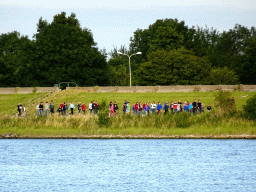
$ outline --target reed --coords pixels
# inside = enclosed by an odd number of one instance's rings
[[[11,118],[0,119],[0,134],[7,132],[15,132],[20,135],[35,136],[45,136],[53,135],[55,136],[86,135],[150,135],[221,135],[225,134],[232,135],[241,135],[243,134],[252,135],[256,134],[256,123],[243,118],[236,115],[231,117],[225,116],[222,117],[218,116],[217,111],[212,111],[212,112],[194,115],[188,113],[161,115],[138,116],[126,115],[121,115],[109,118],[108,126],[100,126],[98,122],[98,116],[89,116],[91,115],[66,117],[51,116],[45,117]]]
[[[251,135],[256,135],[256,123],[245,118],[243,114],[242,107],[246,102],[247,99],[253,97],[254,93],[233,92],[228,95],[236,98],[236,110],[228,113],[223,113],[222,108],[214,108],[215,94],[217,93],[209,92],[177,93],[91,93],[80,91],[73,90],[69,91],[63,91],[47,98],[42,99],[43,102],[53,100],[55,104],[55,112],[57,109],[58,104],[64,101],[68,103],[72,101],[73,103],[81,102],[85,102],[87,107],[90,100],[95,100],[102,101],[99,115],[93,116],[88,113],[84,114],[78,114],[76,110],[74,116],[59,116],[57,112],[53,115],[43,116],[37,116],[35,106],[29,108],[27,117],[18,118],[11,116],[16,108],[16,103],[21,102],[26,102],[30,99],[37,96],[36,94],[24,94],[0,95],[1,112],[0,125],[0,135],[9,132],[15,132],[22,136],[64,136],[99,135],[121,135],[125,136],[130,135],[157,135],[161,136],[176,135],[240,135],[244,134]],[[138,101],[151,103],[153,101],[172,101],[176,100],[187,101],[192,101],[196,98],[201,99],[205,106],[209,103],[213,106],[214,111],[194,115],[189,113],[170,114],[164,115],[153,115],[143,116],[123,115],[121,110],[123,101],[126,100],[132,104]],[[117,116],[109,118],[107,107],[109,101],[116,101],[119,105],[120,111],[118,111]],[[1,108],[4,103],[13,104],[9,108],[15,107],[13,109]],[[241,97],[246,94],[249,97]]]

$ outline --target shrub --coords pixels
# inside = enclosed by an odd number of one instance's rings
[[[32,91],[34,93],[38,92],[37,91],[37,88],[35,86]]]
[[[95,92],[98,90],[99,86],[95,86],[94,89]]]
[[[195,92],[199,92],[200,91],[200,87],[196,86],[193,91]]]
[[[103,100],[99,105],[99,111],[100,111],[98,115],[98,120],[97,122],[100,127],[104,127],[102,126],[108,127],[110,123],[109,113],[108,106],[106,100]]]
[[[231,94],[230,92],[219,90],[221,91],[217,91],[215,95],[215,102],[216,108],[219,108],[222,113],[223,114],[228,115],[226,114],[234,113],[236,110],[235,104],[235,100],[232,96],[231,98]]]
[[[254,95],[254,96],[246,101],[246,105],[243,106],[244,113],[245,117],[252,120],[256,120],[256,95]]]
[[[20,89],[21,88],[17,87],[15,89],[15,93],[18,93]]]

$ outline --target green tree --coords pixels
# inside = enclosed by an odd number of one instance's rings
[[[27,36],[21,36],[19,32],[15,31],[13,31],[13,32],[5,34],[1,34],[0,37],[0,67],[1,65],[0,72],[0,86],[4,87],[5,86],[20,86],[21,76],[21,68],[24,63],[25,59],[29,56],[24,56],[24,52],[27,48],[27,44],[31,43]]]
[[[187,25],[186,27],[184,21],[178,21],[178,19],[165,19],[163,20],[158,20],[154,23],[147,28],[149,29],[137,29],[134,33],[133,37],[130,38],[130,50],[134,53],[138,52],[139,51],[143,53],[144,54],[139,57],[133,58],[134,59],[133,63],[141,63],[147,61],[148,61],[147,54],[149,53],[150,45],[152,41],[160,37],[159,30],[162,31],[165,29],[169,31],[171,27],[178,35],[183,37],[183,42],[182,40],[181,46],[182,46],[187,49],[190,49],[193,44],[192,40],[195,32],[195,29],[192,27],[190,30]],[[169,34],[164,34],[165,38],[167,38]]]
[[[109,85],[114,86],[125,86],[129,85],[129,74],[127,65],[125,65],[125,61],[124,61],[120,58],[113,58],[115,59],[110,59],[108,62],[108,75]]]
[[[116,47],[113,48],[109,54],[111,58],[112,59],[116,58],[120,58],[123,57],[119,54],[117,53],[119,52],[127,54],[129,54],[129,50],[127,50],[127,48],[123,45],[121,45],[121,47],[119,49]],[[126,59],[124,56],[123,59]],[[127,60],[128,62],[128,59]]]
[[[212,50],[213,50],[219,38],[219,34],[217,30],[212,28],[210,30],[206,25],[206,27],[205,29],[197,27],[197,29],[193,35],[190,48],[195,54],[197,56],[201,57],[208,56],[210,52],[212,55]]]
[[[14,76],[15,70],[15,65],[14,67],[15,61],[15,59],[8,53],[4,53],[4,55],[0,56],[0,87],[16,86],[17,84],[16,76]]]
[[[32,47],[33,53],[33,57],[28,62],[30,63],[25,67],[28,68],[33,75],[31,78],[35,84],[32,86],[51,86],[56,83],[64,81],[73,81],[80,85],[86,86],[101,85],[107,85],[107,67],[106,56],[99,51],[93,39],[91,31],[87,28],[82,29],[74,13],[67,17],[65,12],[54,16],[52,23],[49,23],[41,18],[40,19],[38,25],[37,32],[35,35],[35,43]]]
[[[206,78],[207,80],[207,84],[214,85],[221,85],[219,84],[226,85],[232,85],[239,84],[239,78],[233,70],[228,68],[226,65],[225,67],[219,68],[212,68],[210,74],[211,75]]]
[[[198,57],[193,54],[194,53],[183,48],[179,49],[170,51],[160,50],[155,51],[148,54],[148,62],[142,63],[140,68],[138,71],[140,85],[188,85],[203,84],[207,84],[207,78],[210,74],[211,66],[210,62],[205,58]]]
[[[244,53],[244,62],[242,66],[241,67],[240,77],[241,81],[245,84],[256,84],[256,80],[255,76],[256,72],[256,38],[250,38],[248,47],[245,48]]]
[[[129,61],[126,62],[122,57],[116,57],[118,58],[113,58],[109,59],[108,64],[109,66],[118,67],[119,65],[123,65]]]
[[[150,52],[162,49],[168,51],[179,48],[181,47],[183,36],[179,35],[178,34],[174,29],[168,26],[166,27],[161,27],[161,26],[157,29],[155,39],[150,43],[150,47],[149,52]]]
[[[251,41],[256,35],[256,31],[254,27],[249,29],[240,25],[236,24],[234,28],[229,30],[230,31],[225,31],[221,33],[217,36],[217,40],[216,40],[213,45],[210,41],[211,48],[206,51],[206,55],[211,62],[213,67],[218,67],[222,68],[226,66],[227,67],[235,72],[239,78],[239,81],[244,84],[251,83],[246,80],[246,76],[250,75],[250,71],[247,71],[248,67],[248,64],[245,51],[247,48],[251,46]],[[213,34],[210,34],[210,40],[213,39]]]
[[[164,20],[158,20],[146,29],[137,29],[134,33],[130,40],[130,51],[134,53],[140,51],[144,54],[140,57],[134,57],[132,63],[136,63],[135,66],[140,66],[141,63],[152,62],[148,60],[148,54],[159,49],[164,49],[167,51],[181,47],[194,52],[194,56],[203,57],[207,57],[214,68],[213,73],[220,72],[220,69],[225,72],[224,67],[230,69],[229,73],[233,71],[236,75],[229,79],[223,80],[220,82],[238,82],[235,77],[239,77],[239,82],[245,84],[256,84],[253,75],[256,72],[254,63],[255,59],[250,52],[252,52],[249,47],[253,47],[256,31],[255,27],[249,28],[236,24],[234,28],[220,33],[215,29],[206,27],[205,29],[197,27],[197,29],[194,27],[188,28],[183,21],[180,22],[176,19],[166,19]],[[183,40],[176,44],[175,42],[175,35]],[[138,69],[135,73],[135,77],[139,76]],[[210,84],[215,84],[212,80]],[[171,46],[178,45],[176,48]]]

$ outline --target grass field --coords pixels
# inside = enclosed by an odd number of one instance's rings
[[[19,102],[23,105],[25,104],[26,106],[34,103],[36,99],[39,99],[44,97],[49,94],[47,93],[31,93],[27,94],[0,94],[0,117],[5,117],[11,115],[13,115],[17,113],[17,106]]]
[[[112,101],[116,101],[121,109],[125,99],[132,104],[136,102],[141,102],[143,103],[148,102],[149,104],[153,101],[157,102],[160,101],[163,105],[165,101],[172,102],[170,101],[181,100],[182,102],[187,101],[192,102],[196,99],[200,99],[202,103],[206,106],[209,104],[214,106],[214,92],[192,92],[170,93],[93,93],[80,91],[70,90],[64,90],[53,96],[43,100],[44,102],[53,100],[57,111],[57,106],[59,106],[61,102],[67,102],[69,107],[70,102],[74,102],[76,104],[79,102],[85,102],[87,108],[90,101],[96,100],[100,103],[102,100],[106,100],[108,102]],[[255,95],[255,93],[249,92],[232,92],[232,96],[235,98],[237,107],[239,110],[245,104],[247,99]],[[29,114],[36,113],[35,107],[28,112]],[[241,97],[247,95],[247,97]],[[12,95],[9,96],[12,97]]]
[[[145,117],[135,116],[129,116],[119,115],[110,119],[108,127],[98,125],[98,116],[93,117],[87,113],[85,116],[77,114],[77,108],[75,111],[75,115],[71,117],[59,117],[56,111],[54,116],[42,117],[36,117],[37,110],[35,109],[36,103],[28,109],[28,117],[24,118],[6,117],[12,115],[17,112],[16,110],[18,102],[25,103],[34,98],[38,97],[39,93],[31,94],[18,94],[0,95],[0,104],[1,108],[0,117],[0,134],[8,132],[15,132],[22,136],[49,136],[92,135],[220,135],[224,134],[233,135],[240,135],[244,134],[251,135],[256,135],[256,126],[255,122],[246,120],[242,116],[241,110],[247,99],[256,94],[248,92],[231,92],[235,100],[239,112],[232,116],[221,117],[216,109],[209,113],[183,116],[185,115],[149,116]],[[132,104],[136,102],[148,103],[161,101],[162,105],[166,101],[170,102],[177,100],[193,102],[196,99],[200,99],[205,106],[205,109],[208,103],[214,108],[215,92],[201,92],[179,93],[91,93],[73,90],[69,91],[65,90],[46,98],[47,94],[41,96],[41,100],[44,102],[53,100],[55,105],[55,111],[61,102],[67,102],[69,107],[70,102],[78,103],[79,102],[85,102],[87,108],[90,101],[94,100],[100,103],[102,100],[111,101],[117,101],[120,110],[125,99]],[[247,95],[247,97],[241,97]]]

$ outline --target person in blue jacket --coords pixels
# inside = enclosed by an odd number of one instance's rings
[[[165,111],[164,115],[165,113],[165,116],[168,112],[168,109],[171,107],[167,104],[169,103],[165,101],[164,108],[163,108]]]
[[[161,102],[159,100],[157,107],[158,114],[160,115],[160,111],[162,108]]]
[[[192,113],[193,111],[193,106],[191,102],[189,105],[189,112]]]
[[[186,101],[184,104],[183,110],[184,108],[184,112],[188,112],[189,107],[188,106]]]
[[[148,115],[148,113],[150,109],[149,105],[148,104],[147,102],[144,109],[144,115]]]

